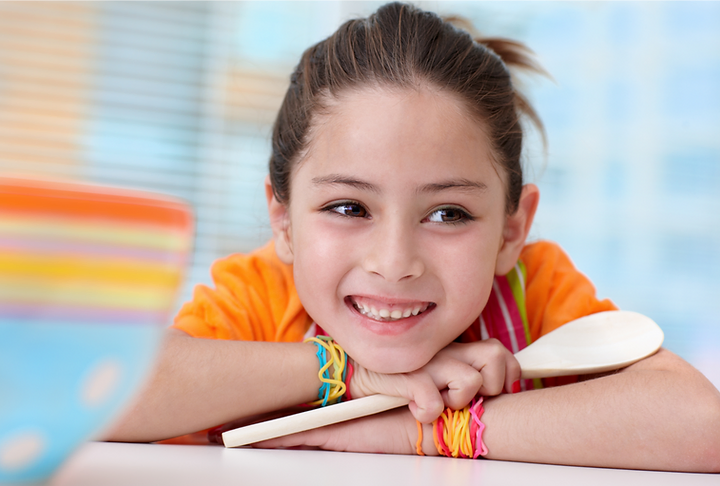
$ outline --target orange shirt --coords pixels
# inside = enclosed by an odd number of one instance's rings
[[[215,262],[211,271],[215,286],[215,290],[201,284],[195,288],[193,300],[183,305],[172,326],[193,336],[218,339],[283,342],[300,342],[312,321],[302,306],[295,288],[291,266],[283,264],[276,255],[273,243],[269,244],[249,254],[235,254]],[[526,293],[526,310],[532,341],[568,322],[583,316],[617,308],[608,300],[597,300],[593,284],[574,267],[568,256],[554,243],[541,241],[526,245],[520,256],[527,270]]]

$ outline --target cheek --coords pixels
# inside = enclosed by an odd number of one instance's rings
[[[295,250],[295,262],[297,266],[314,277],[332,273],[348,262],[352,257],[353,250],[357,243],[348,231],[342,231],[332,225],[325,222],[320,218],[307,218],[296,233],[293,242]]]
[[[445,237],[439,238],[434,238],[430,245],[431,249],[428,255],[435,263],[434,267],[450,281],[452,286],[465,288],[481,279],[491,278],[493,274],[499,252],[500,231],[488,231],[482,226],[477,229],[452,238]]]
[[[315,320],[322,321],[325,312],[338,303],[337,297],[338,287],[351,264],[352,259],[353,239],[342,232],[335,230],[317,218],[307,218],[296,227],[297,231],[293,233],[294,259],[293,272],[297,291],[304,307]]]
[[[443,258],[435,259],[434,268],[436,273],[440,275],[447,295],[447,302],[457,316],[459,327],[476,319],[484,307],[491,291],[498,252],[495,238],[483,239],[481,234],[474,234],[457,241],[452,245],[445,245],[449,251],[442,252]]]

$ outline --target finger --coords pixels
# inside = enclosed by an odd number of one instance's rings
[[[456,409],[462,408],[470,402],[477,394],[482,384],[483,377],[478,370],[469,363],[473,361],[469,354],[465,356],[459,355],[456,350],[451,353],[440,353],[418,373],[422,372],[430,375],[437,389],[441,390],[441,395],[445,406]]]
[[[444,370],[450,373],[449,378],[446,384],[443,388],[442,395],[445,405],[454,409],[460,409],[466,406],[480,391],[484,382],[484,378],[480,371],[477,370],[473,367],[461,362],[456,362],[451,366],[446,366]]]
[[[512,386],[520,377],[521,372],[519,363],[509,350],[497,339],[491,338],[484,341],[454,348],[451,351],[480,371],[484,381],[478,393],[485,396],[494,396],[499,394],[505,389],[512,390]]]
[[[482,353],[482,360],[485,362],[480,370],[483,380],[479,393],[484,396],[494,396],[500,394],[505,387],[507,374],[507,365],[509,360],[516,360],[508,350],[498,340],[491,339],[483,342]]]
[[[380,393],[393,396],[405,397],[410,400],[410,409],[414,417],[423,423],[433,422],[443,411],[443,398],[432,377],[421,371],[403,374],[381,374],[362,370],[354,390],[363,390],[363,397],[369,394]],[[357,396],[353,390],[353,396]]]
[[[514,383],[521,379],[521,367],[518,361],[514,355],[510,354],[506,357],[505,368],[506,368],[505,375],[505,388],[508,392],[512,393]]]
[[[429,423],[436,419],[440,416],[444,408],[444,399],[435,383],[430,375],[421,372],[407,375],[405,390],[398,390],[401,396],[405,396],[411,400],[408,406],[414,418],[422,423]]]

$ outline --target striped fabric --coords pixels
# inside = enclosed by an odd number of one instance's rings
[[[507,275],[495,277],[492,290],[487,303],[479,318],[466,330],[460,338],[461,342],[473,342],[490,338],[495,338],[514,354],[523,349],[531,342],[525,302],[525,292],[526,270],[521,260],[514,267]],[[538,380],[521,380],[521,391],[537,388],[542,388],[542,382]]]

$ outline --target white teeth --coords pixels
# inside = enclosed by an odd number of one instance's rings
[[[412,308],[399,309],[397,308],[392,310],[388,309],[378,309],[370,305],[363,303],[354,302],[355,307],[361,314],[378,321],[393,321],[409,317],[412,315],[415,316],[426,310],[430,305],[426,303]]]

